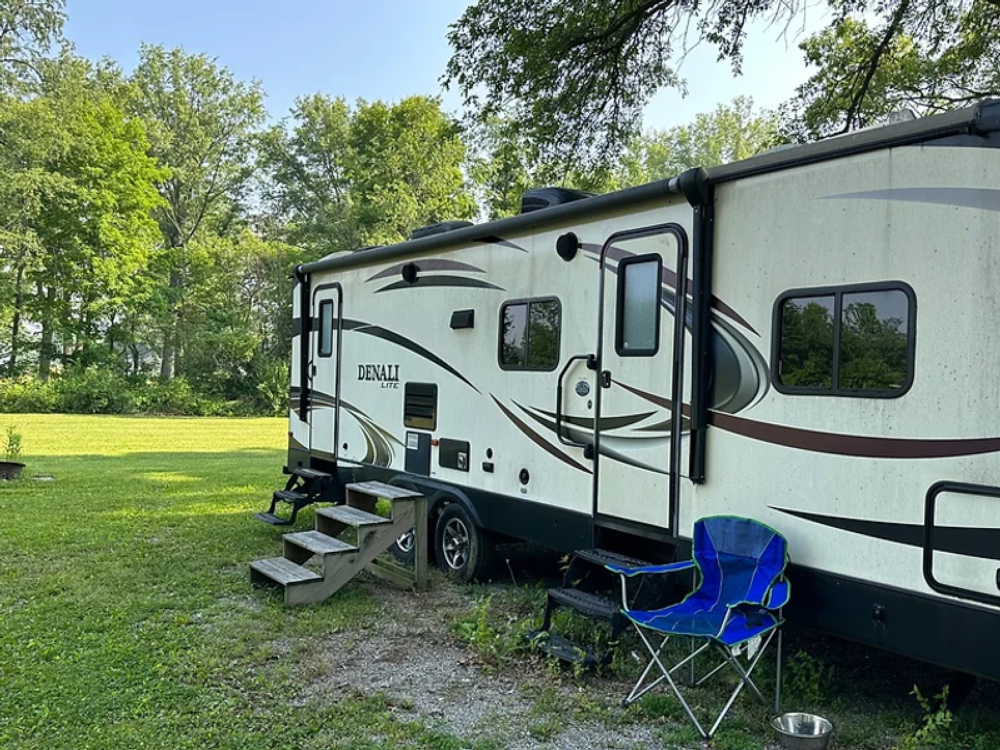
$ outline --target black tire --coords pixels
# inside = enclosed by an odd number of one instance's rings
[[[415,557],[413,531],[412,529],[408,532],[400,536],[395,542],[390,549],[391,553],[396,560],[400,563],[407,566],[412,566]]]
[[[464,582],[487,579],[492,569],[494,547],[493,540],[487,532],[476,525],[464,507],[459,503],[451,503],[445,507],[436,524],[434,538],[435,542],[434,549],[439,568],[448,576]]]

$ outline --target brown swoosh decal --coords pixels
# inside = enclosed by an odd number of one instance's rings
[[[486,273],[485,270],[464,262],[447,259],[421,259],[416,264],[419,271],[466,271],[478,273]],[[404,266],[408,265],[409,261],[405,263],[395,264],[380,271],[368,278],[366,282],[389,277],[400,274]]]
[[[713,294],[711,298],[711,307],[738,323],[755,334],[760,335],[742,316]],[[677,288],[677,277],[676,272],[664,266],[662,270],[662,282],[673,289]],[[608,249],[607,257],[616,261],[635,255],[634,253],[613,246]],[[582,243],[580,248],[599,257],[603,246],[590,243]],[[687,279],[688,288],[693,289],[692,279]]]
[[[435,287],[455,287],[476,288],[503,291],[507,291],[502,287],[480,279],[457,276],[420,276],[413,284],[402,280],[391,283],[376,290],[376,294],[387,291],[406,290]]]
[[[533,430],[500,402],[493,394],[490,394],[497,405],[501,410],[525,435],[539,446],[552,455],[567,464],[588,474],[592,473],[591,470],[573,460],[563,453]]]
[[[653,415],[656,412],[646,412],[641,414],[603,417],[599,421],[601,431],[608,431],[631,426]],[[594,426],[594,418],[568,416],[562,415],[561,419],[565,423],[592,430]],[[548,411],[535,407],[531,407],[540,413],[554,419],[557,413]],[[521,405],[517,404],[520,408],[524,409]]]
[[[856,457],[896,459],[921,459],[958,457],[1000,452],[1000,437],[964,439],[907,439],[864,436],[823,432],[756,421],[711,410],[708,415],[708,423],[723,430],[759,441],[800,450]],[[666,398],[645,392],[615,380],[617,385],[651,402],[669,409],[672,403]],[[684,404],[681,411],[685,415],[690,415],[690,405]]]

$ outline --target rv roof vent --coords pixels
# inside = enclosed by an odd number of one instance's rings
[[[522,196],[520,213],[526,213],[595,196],[595,193],[579,190],[557,187],[545,187],[527,190]]]
[[[447,232],[466,227],[473,226],[472,222],[464,221],[445,221],[419,228],[413,231],[409,238],[412,240]]]

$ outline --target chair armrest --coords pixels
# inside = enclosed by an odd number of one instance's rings
[[[692,559],[663,565],[653,565],[636,568],[622,566],[611,563],[606,563],[604,568],[620,575],[622,610],[628,613],[629,607],[627,593],[627,579],[638,575],[671,573],[685,570],[695,567],[695,563]]]
[[[688,569],[695,567],[695,563],[692,559],[678,562],[660,565],[653,565],[641,567],[632,567],[622,566],[611,563],[605,564],[605,568],[610,571],[626,577],[649,574],[662,574],[682,571]]]
[[[783,608],[788,602],[790,598],[791,586],[787,580],[780,580],[772,586],[766,599],[765,605],[768,609],[775,610]]]

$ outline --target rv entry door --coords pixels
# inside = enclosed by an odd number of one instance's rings
[[[593,443],[595,447],[594,508],[596,521],[629,520],[673,531],[679,473],[671,470],[680,465],[679,437],[682,432],[681,417],[684,329],[686,312],[687,246],[685,231],[675,223],[615,233],[604,244],[600,260],[599,340],[597,347],[598,382]]]
[[[310,453],[335,461],[338,454],[341,376],[340,372],[343,299],[340,283],[318,285],[315,289],[312,301],[313,330],[310,350],[311,354],[310,368],[311,380]]]

